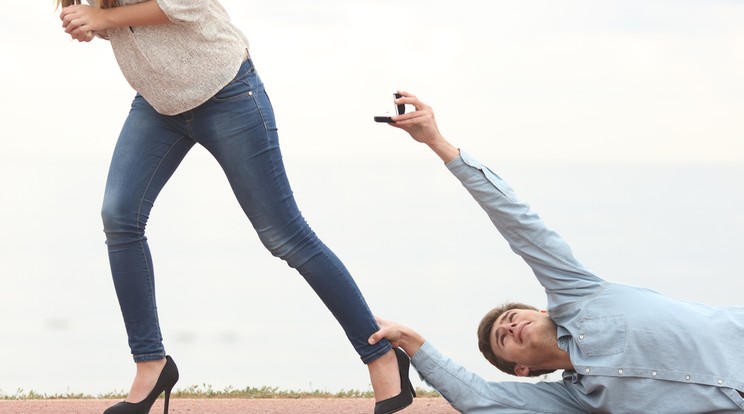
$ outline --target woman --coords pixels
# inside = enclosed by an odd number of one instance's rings
[[[413,391],[407,376],[409,358],[386,342],[370,346],[366,340],[378,327],[358,287],[340,260],[322,243],[308,226],[297,207],[283,166],[272,107],[248,53],[248,40],[230,21],[226,12],[217,0],[88,0],[90,5],[75,4],[78,0],[57,0],[65,32],[78,41],[89,42],[96,36],[109,39],[123,75],[137,92],[115,148],[107,179],[102,215],[114,283],[137,370],[128,398],[106,410],[106,414],[147,413],[157,397],[165,391],[165,409],[167,413],[170,391],[179,377],[176,365],[165,353],[157,316],[152,262],[145,235],[145,226],[156,197],[191,148],[197,143],[205,147],[221,165],[240,204],[265,246],[303,276],[337,319],[363,362],[367,364],[376,401],[375,413],[393,413],[412,403]]]

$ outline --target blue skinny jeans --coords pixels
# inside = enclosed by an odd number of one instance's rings
[[[206,148],[220,164],[238,201],[265,247],[301,274],[335,317],[364,363],[371,362],[391,349],[389,342],[383,341],[373,346],[367,343],[367,338],[379,328],[357,285],[341,261],[313,232],[297,207],[283,164],[272,106],[250,58],[243,64],[235,78],[207,102],[189,111],[173,116],[160,115],[137,93],[116,145],[109,170],[102,209],[102,216],[113,281],[127,331],[129,347],[136,362],[160,359],[166,357],[157,313],[153,267],[145,231],[150,212],[159,193],[191,148],[197,143]]]

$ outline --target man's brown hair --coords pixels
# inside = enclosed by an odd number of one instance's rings
[[[522,309],[538,311],[535,307],[521,303],[516,303],[512,302],[497,307],[488,312],[482,319],[479,325],[477,333],[478,339],[478,346],[481,352],[489,362],[503,372],[512,375],[516,375],[515,372],[516,363],[508,361],[497,356],[493,351],[491,345],[491,330],[494,324],[501,315],[510,310],[515,309]],[[538,370],[529,372],[528,376],[532,377],[539,376],[554,372],[554,370]]]

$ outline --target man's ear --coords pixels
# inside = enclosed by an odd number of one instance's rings
[[[518,363],[515,367],[514,371],[515,375],[520,377],[524,377],[528,376],[530,372],[529,368],[523,365],[519,364]]]
[[[540,314],[541,313],[545,315],[549,315],[548,314],[547,310],[540,310]]]

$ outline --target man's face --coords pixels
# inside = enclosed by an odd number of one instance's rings
[[[526,367],[530,370],[545,369],[547,364],[554,362],[555,354],[557,347],[557,329],[555,324],[544,311],[539,311],[528,309],[511,309],[501,314],[492,327],[490,334],[490,345],[494,354],[503,359],[517,364],[515,375],[526,375],[522,367]]]

